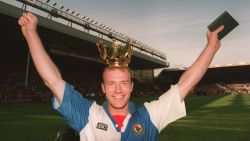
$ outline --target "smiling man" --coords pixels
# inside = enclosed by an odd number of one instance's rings
[[[121,68],[111,67],[107,67],[104,71],[103,76],[103,80],[102,87],[103,93],[107,94],[106,95],[106,98],[108,102],[108,111],[113,114],[116,115],[126,115],[129,113],[128,108],[128,103],[130,96],[131,93],[133,89],[133,84],[131,80],[131,76],[130,72],[128,68]],[[117,75],[112,75],[115,74]]]
[[[73,129],[79,133],[81,141],[156,141],[160,132],[170,123],[186,115],[185,105],[183,101],[186,96],[200,80],[205,73],[215,54],[220,47],[220,42],[218,39],[218,33],[224,29],[223,25],[213,32],[207,31],[207,37],[208,41],[206,46],[198,58],[183,74],[177,84],[171,86],[170,90],[160,96],[158,100],[144,103],[143,105],[137,108],[133,103],[129,101],[131,93],[133,89],[133,83],[131,80],[131,75],[130,70],[127,66],[130,61],[131,53],[131,45],[130,43],[120,52],[122,57],[117,56],[109,56],[103,46],[99,44],[97,49],[102,50],[101,54],[103,61],[108,65],[103,72],[103,77],[102,90],[106,97],[106,101],[101,105],[99,105],[95,102],[85,98],[71,85],[63,80],[59,71],[44,49],[43,45],[37,32],[37,18],[31,13],[23,13],[18,22],[21,27],[22,32],[28,44],[34,64],[40,76],[53,93],[54,97],[53,107],[62,115],[65,120]]]

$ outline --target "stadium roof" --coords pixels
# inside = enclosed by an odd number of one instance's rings
[[[200,84],[203,83],[250,83],[250,66],[249,64],[247,65],[228,66],[221,67],[217,67],[209,68],[205,74],[203,78],[200,82]],[[156,77],[161,81],[165,81],[163,82],[168,83],[172,84],[177,83],[180,77],[185,70],[186,69],[165,69]]]

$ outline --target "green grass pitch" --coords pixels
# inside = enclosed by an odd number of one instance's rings
[[[221,95],[219,96],[190,96],[185,100],[187,111],[187,117],[181,119],[167,126],[160,134],[160,141],[250,141],[250,95]],[[52,141],[58,131],[66,125],[62,118],[52,109],[51,103],[46,103],[34,102],[32,103],[20,103],[0,104],[0,141]],[[138,104],[154,99],[156,97],[150,97],[133,97],[132,100]]]

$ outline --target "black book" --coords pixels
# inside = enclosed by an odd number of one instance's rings
[[[230,32],[236,27],[240,24],[226,11],[224,12],[216,19],[208,26],[208,29],[213,32],[215,30],[219,27],[219,26],[224,25],[224,29],[219,33],[218,32],[218,37],[220,40]]]

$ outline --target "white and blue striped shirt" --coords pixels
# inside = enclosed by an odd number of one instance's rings
[[[154,141],[158,140],[158,136],[161,130],[165,128],[168,124],[186,115],[186,111],[184,102],[181,102],[179,95],[179,90],[177,85],[173,85],[169,91],[160,96],[158,100],[153,101],[144,103],[143,105],[137,108],[135,106],[132,102],[129,102],[129,113],[125,119],[123,123],[123,127],[120,129],[114,119],[109,113],[107,109],[107,102],[104,102],[102,106],[91,100],[82,97],[80,93],[74,89],[75,88],[66,82],[65,88],[64,95],[61,105],[54,97],[53,104],[54,108],[61,114],[68,124],[78,132],[79,132],[81,141],[147,141]]]

